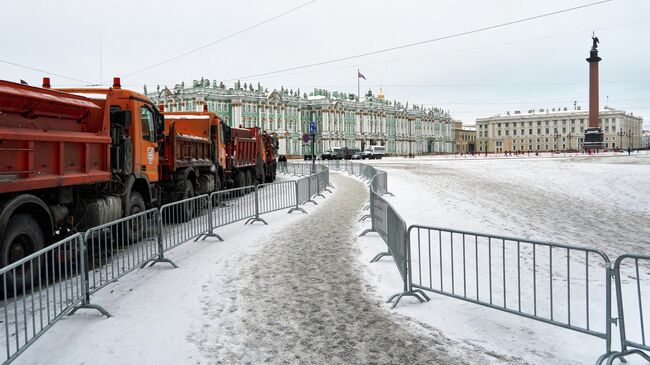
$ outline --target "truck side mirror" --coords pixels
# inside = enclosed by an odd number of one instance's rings
[[[111,111],[110,116],[110,120],[111,124],[117,124],[125,128],[130,128],[132,124],[132,114],[130,110],[114,110],[116,111]]]
[[[157,134],[163,134],[164,132],[164,115],[161,113],[157,113],[158,116],[157,121],[157,125],[155,126],[157,130]]]
[[[210,125],[210,140],[213,141],[217,141],[218,127],[218,125],[213,125]]]

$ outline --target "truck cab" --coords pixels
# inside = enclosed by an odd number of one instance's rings
[[[63,88],[55,90],[87,98],[103,110],[104,126],[111,137],[110,152],[110,170],[114,177],[120,180],[125,186],[129,193],[127,197],[122,199],[122,204],[124,216],[136,213],[156,203],[159,199],[160,193],[154,184],[162,178],[160,172],[158,143],[163,133],[164,127],[164,117],[147,97],[134,91],[122,89],[119,78],[114,78],[113,87],[107,89],[95,88]],[[135,195],[132,202],[131,195]]]
[[[118,77],[111,88],[81,88],[51,89],[48,77],[41,88],[0,80],[0,158],[4,162],[0,167],[0,266],[6,266],[76,231],[82,231],[144,210],[159,203],[160,193],[157,183],[160,179],[158,140],[163,131],[163,117],[147,97],[141,94],[121,88]]]

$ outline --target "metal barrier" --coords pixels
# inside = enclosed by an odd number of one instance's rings
[[[210,201],[212,216],[210,229],[213,229],[242,220],[248,220],[256,216],[256,198],[254,186],[245,187],[215,192],[210,195]]]
[[[262,214],[289,208],[289,213],[297,210],[308,213],[298,205],[310,201],[312,197],[326,190],[329,179],[327,166],[319,166],[316,174],[293,181],[279,182],[217,192],[167,204],[158,209],[152,209],[89,229],[85,234],[78,233],[20,260],[0,269],[2,296],[5,352],[6,358],[3,364],[12,362],[45,332],[64,316],[83,308],[95,309],[110,318],[109,313],[100,306],[90,303],[90,295],[136,269],[162,262],[166,262],[177,267],[172,261],[164,257],[164,252],[192,239],[196,240],[210,236],[223,240],[213,232],[215,228],[246,219],[248,224],[258,220],[267,223],[258,216]],[[310,174],[310,166],[305,164],[294,166],[285,168],[300,174]]]
[[[284,209],[292,209],[297,207],[297,185],[296,181],[283,181],[285,182],[262,184],[257,186],[258,211],[257,214],[263,214]]]
[[[159,219],[160,231],[161,253],[169,250],[179,245],[192,239],[206,238],[210,233],[210,213],[211,213],[209,196],[207,194],[163,205],[160,209],[160,221]]]
[[[644,313],[644,308],[650,301],[650,271],[650,256],[634,255],[627,254],[617,258],[614,265],[614,274],[618,314],[618,323],[621,347],[621,351],[613,354],[608,358],[607,364],[611,365],[616,358],[624,361],[624,357],[630,355],[637,355],[642,357],[650,363],[650,356],[643,351],[650,351],[650,347],[647,341],[647,313]]]
[[[388,185],[387,178],[388,174],[384,171],[380,170],[376,170],[375,175],[371,178],[371,182],[370,182],[372,189],[376,192],[381,196],[386,195],[394,196],[395,195],[388,191]]]
[[[159,213],[157,209],[151,209],[146,211],[89,229],[84,235],[85,249],[87,253],[87,267],[88,274],[86,282],[87,289],[86,300],[92,294],[130,272],[151,262],[155,262],[159,255]]]
[[[5,363],[13,361],[44,333],[64,316],[82,303],[84,297],[83,264],[81,252],[83,243],[81,234],[75,234],[48,247],[30,255],[1,269],[3,309],[2,322],[4,327]]]
[[[650,362],[650,357],[642,351],[650,351],[645,335],[643,303],[650,301],[650,297],[641,294],[650,292],[650,277],[640,277],[639,273],[649,276],[638,269],[640,259],[650,261],[650,257],[626,255],[618,259],[613,270],[609,257],[600,250],[576,246],[417,225],[411,225],[407,230],[405,222],[382,196],[388,193],[387,174],[383,171],[363,164],[345,163],[342,168],[354,175],[369,180],[370,204],[364,209],[371,209],[360,221],[371,218],[372,226],[361,233],[377,232],[389,249],[373,257],[373,262],[385,256],[392,256],[404,284],[403,291],[388,298],[394,308],[404,296],[414,296],[421,302],[430,299],[425,292],[431,292],[478,304],[600,338],[605,340],[605,352],[597,361],[599,365],[606,359],[610,365],[615,359],[636,353]],[[612,317],[612,273],[615,273],[622,352],[612,352],[612,324],[616,322]],[[629,336],[629,328],[625,328],[625,309],[630,310],[637,326],[634,339]],[[633,274],[621,275],[623,263],[634,261]],[[634,295],[625,296],[623,277],[632,278],[632,283],[628,283]],[[626,307],[625,297],[637,307],[631,309]],[[648,289],[642,290],[643,278]]]
[[[606,254],[599,250],[569,245],[492,235],[434,227],[410,225],[407,236],[409,273],[409,288],[429,291],[497,309],[601,338],[606,341],[606,355],[611,354],[611,263]]]

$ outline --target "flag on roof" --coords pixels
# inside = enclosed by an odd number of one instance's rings
[[[362,79],[366,80],[365,76],[358,71],[358,78],[364,78]]]

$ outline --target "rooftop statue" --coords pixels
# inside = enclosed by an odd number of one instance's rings
[[[599,41],[598,37],[595,36],[595,33],[593,33],[592,36],[593,43],[591,51],[597,51],[597,46],[598,48]]]

